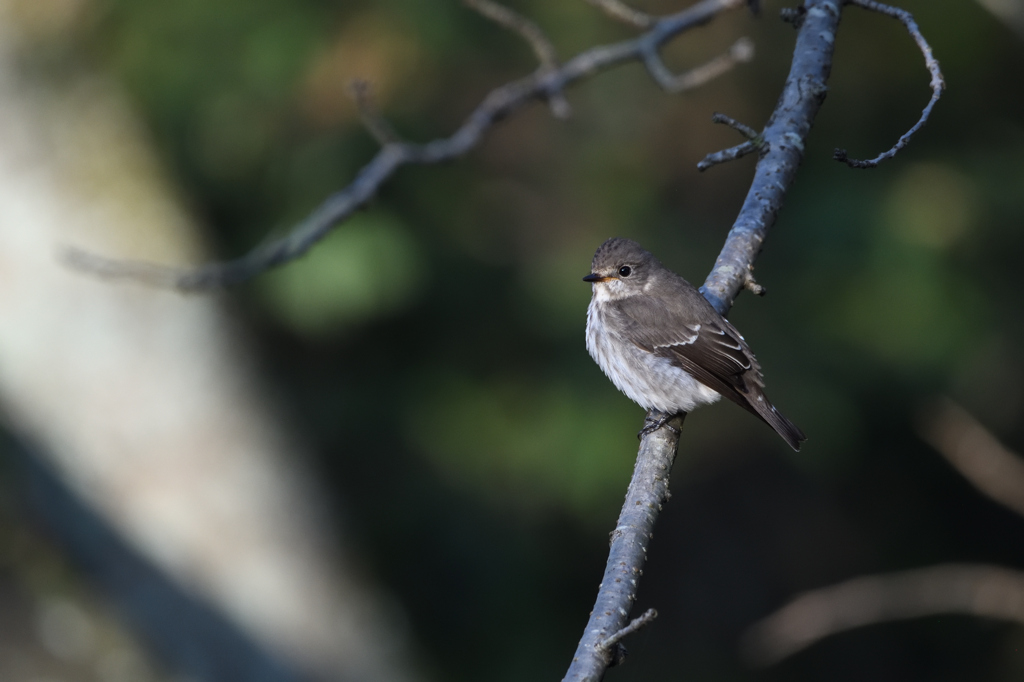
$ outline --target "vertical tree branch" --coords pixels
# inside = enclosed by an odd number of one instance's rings
[[[609,556],[595,605],[564,682],[600,681],[606,668],[612,664],[614,651],[605,643],[629,623],[629,611],[634,601],[656,518],[669,496],[668,484],[671,467],[675,459],[682,417],[677,417],[666,424],[676,429],[662,428],[642,439],[634,471],[616,527],[611,536]]]
[[[714,267],[702,287],[703,294],[721,314],[727,315],[746,278],[770,228],[775,222],[786,192],[792,183],[803,157],[805,141],[827,91],[827,80],[830,74],[834,44],[842,9],[842,0],[808,0],[804,5],[807,11],[798,33],[791,69],[779,100],[762,134],[767,149],[757,163],[754,178],[743,205]]]
[[[803,156],[804,142],[824,97],[843,0],[806,0],[806,19],[799,29],[791,69],[777,105],[762,136],[769,148],[759,161],[748,196],[703,289],[705,297],[723,314],[727,314],[739,290],[744,287],[768,229],[774,222],[786,192],[793,181]],[[611,653],[597,645],[627,623],[654,523],[668,495],[668,476],[679,439],[669,428],[662,428],[645,437],[640,446],[635,469],[612,541],[604,575],[594,607],[564,682],[598,682],[611,662]]]

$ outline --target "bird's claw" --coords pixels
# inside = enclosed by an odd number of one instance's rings
[[[673,414],[652,410],[648,412],[645,421],[645,425],[637,434],[638,440],[643,440],[643,438],[664,426],[677,436],[681,434],[680,429],[667,423],[677,415]]]

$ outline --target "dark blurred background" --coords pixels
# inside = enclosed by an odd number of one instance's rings
[[[704,281],[753,176],[753,157],[697,173],[702,156],[740,141],[734,131],[709,122],[716,110],[760,128],[774,106],[789,66],[795,32],[778,19],[779,3],[766,2],[760,18],[734,11],[672,43],[665,58],[678,71],[713,57],[745,34],[756,44],[756,59],[692,93],[665,95],[636,63],[593,77],[567,93],[575,115],[562,123],[537,103],[497,127],[478,148],[453,164],[402,169],[374,201],[301,260],[229,292],[224,306],[274,412],[302,441],[359,573],[387,598],[407,634],[414,674],[432,680],[561,679],[590,610],[635,452],[643,412],[613,388],[584,350],[583,331],[590,287],[581,282],[597,244],[614,235],[634,237],[693,283]],[[762,424],[729,403],[701,409],[687,420],[672,481],[673,499],[659,520],[636,610],[657,607],[659,620],[629,640],[630,660],[606,679],[1000,681],[1024,678],[1024,630],[1018,625],[952,615],[871,627],[833,637],[770,669],[748,669],[737,651],[742,631],[799,592],[861,575],[960,560],[1024,567],[1024,521],[976,492],[918,435],[921,406],[938,393],[954,398],[1012,449],[1024,449],[1020,283],[1024,229],[1024,32],[974,0],[905,0],[942,64],[948,88],[928,124],[898,156],[873,170],[853,170],[830,159],[835,146],[863,159],[886,149],[916,120],[930,93],[922,57],[898,22],[853,7],[844,11],[827,99],[810,137],[803,166],[756,266],[768,297],[741,296],[730,317],[758,352],[771,398],[810,438],[798,455]],[[353,76],[370,81],[378,106],[404,138],[423,141],[450,134],[489,90],[536,67],[527,45],[456,2],[401,0],[68,0],[68,23],[33,40],[22,61],[31,77],[60,82],[84,71],[102,75],[122,91],[178,200],[199,224],[210,256],[233,257],[294,224],[331,192],[347,184],[376,151],[344,89]],[[50,517],[24,494],[29,446],[12,422],[5,444],[3,585],[12,606],[0,637],[29,640],[41,631],[52,584],[79,600],[110,600]],[[548,31],[563,57],[633,34],[579,0],[509,0]],[[148,633],[138,653],[171,678],[177,668]],[[61,679],[107,679],[70,656]],[[653,0],[636,5],[655,14],[676,11],[687,3]]]

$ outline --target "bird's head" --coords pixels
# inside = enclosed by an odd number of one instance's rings
[[[617,299],[642,293],[650,282],[659,264],[652,254],[644,249],[637,242],[624,238],[613,238],[604,242],[597,250],[592,262],[591,273],[582,279],[594,285],[594,293],[598,298]]]

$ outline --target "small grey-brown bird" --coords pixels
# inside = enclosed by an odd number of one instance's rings
[[[652,254],[630,239],[612,238],[603,243],[595,253],[590,274],[582,279],[593,284],[593,296],[588,309],[586,340],[588,352],[621,392],[647,410],[659,412],[661,417],[650,420],[640,435],[661,427],[670,417],[716,401],[723,395],[760,418],[775,430],[795,451],[806,438],[800,429],[779,412],[765,396],[761,368],[741,334],[690,283],[661,264]]]

